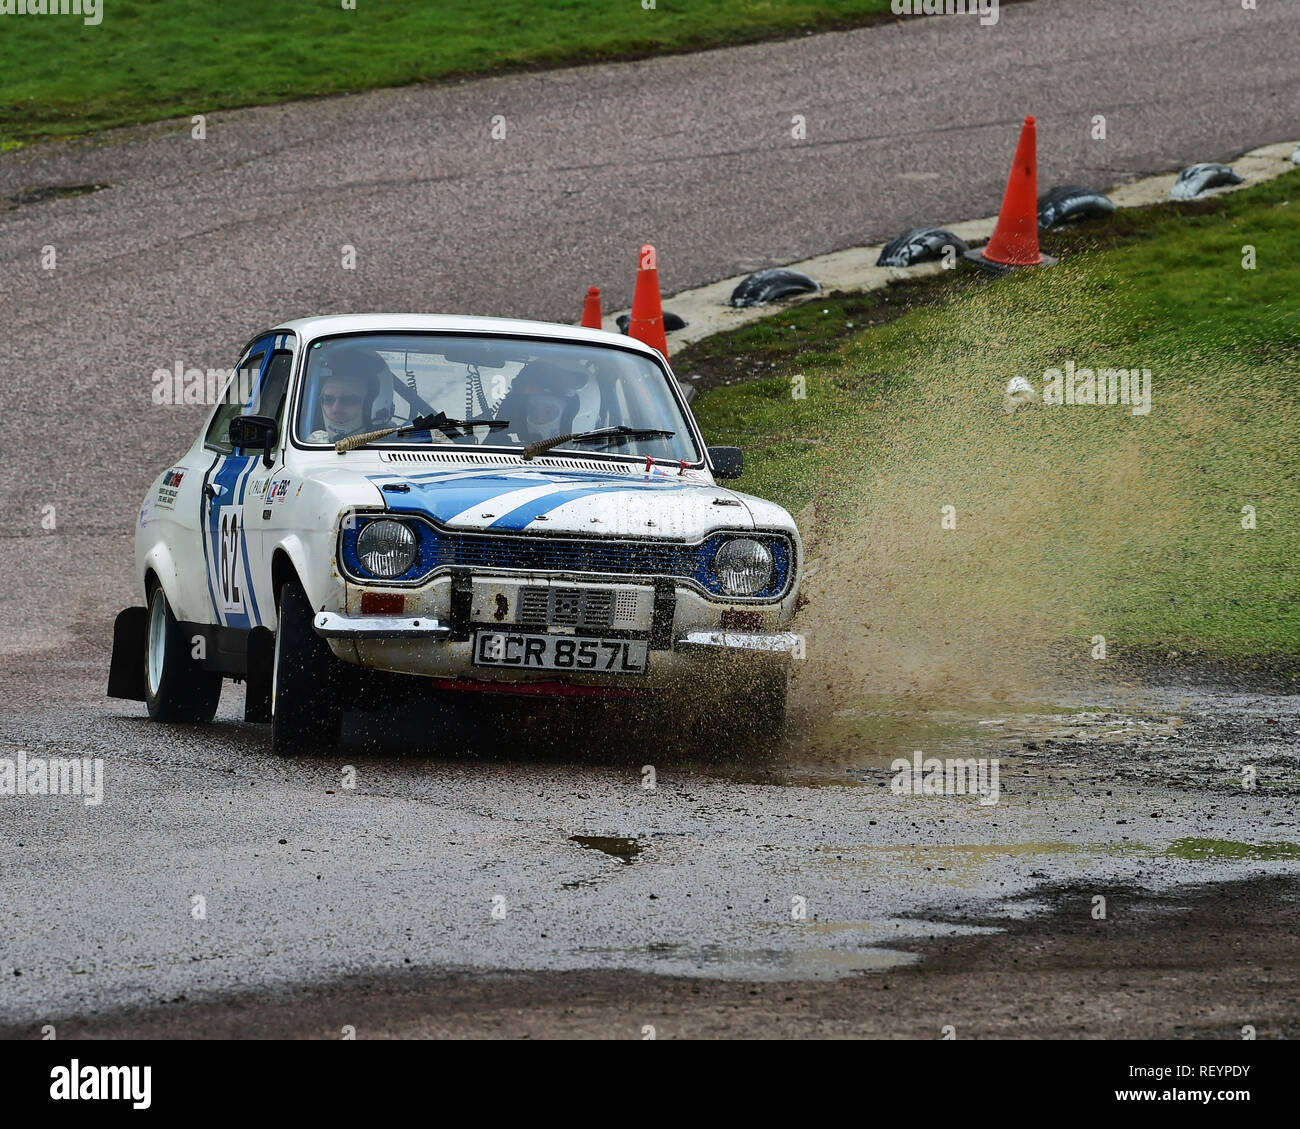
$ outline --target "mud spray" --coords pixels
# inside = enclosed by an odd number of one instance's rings
[[[802,714],[802,730],[882,694],[916,709],[1060,698],[1063,687],[1115,683],[1115,656],[1134,640],[1123,629],[1143,620],[1151,601],[1185,602],[1187,626],[1195,628],[1199,594],[1182,558],[1186,548],[1242,536],[1237,509],[1253,490],[1266,497],[1278,481],[1279,462],[1252,462],[1260,442],[1233,432],[1245,415],[1268,419],[1267,389],[1251,388],[1260,378],[1235,372],[1231,360],[1162,348],[1154,332],[1136,353],[1121,329],[1107,330],[1109,313],[1131,333],[1132,311],[1121,317],[1119,279],[1076,274],[1064,265],[1029,288],[1015,280],[974,295],[956,327],[937,312],[909,322],[910,341],[892,328],[846,354],[840,382],[864,388],[859,406],[827,429],[837,454],[812,505],[799,517],[807,545],[806,604],[797,625],[807,639],[807,662],[797,665],[792,702]],[[1079,367],[1151,369],[1153,402],[1148,415],[1112,404],[1035,404],[1005,415],[1002,400],[1010,378],[1022,375],[1041,397],[1047,369],[1071,362]],[[908,380],[886,394],[870,391],[876,343],[890,364],[903,352]],[[1231,491],[1224,490],[1225,460],[1234,461]],[[1106,636],[1104,657],[1094,640]]]

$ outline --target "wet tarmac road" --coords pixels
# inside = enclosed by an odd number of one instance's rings
[[[1014,919],[1042,908],[1037,889],[1080,882],[1102,896],[1133,887],[1152,890],[1300,870],[1300,774],[1295,697],[1168,690],[1057,705],[996,703],[920,715],[888,699],[843,713],[835,736],[812,749],[798,739],[773,761],[747,764],[722,754],[667,754],[602,727],[555,742],[556,718],[503,718],[488,706],[469,731],[418,718],[352,717],[347,745],[334,757],[274,759],[265,728],[243,724],[233,693],[209,729],[152,726],[130,703],[104,703],[98,661],[66,659],[59,678],[69,700],[0,716],[0,756],[100,755],[105,761],[104,803],[91,807],[74,796],[11,798],[0,811],[11,852],[5,875],[6,951],[0,1019],[13,1032],[124,1008],[227,999],[232,993],[321,984],[359,974],[595,970],[766,982],[825,981],[916,962],[897,945],[971,931],[940,920],[978,912]],[[997,798],[895,793],[893,760],[916,747],[927,756],[998,759]],[[1259,786],[1243,790],[1243,766],[1255,766]]]

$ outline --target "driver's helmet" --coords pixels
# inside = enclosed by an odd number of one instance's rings
[[[378,352],[359,346],[340,346],[331,349],[319,371],[318,389],[322,389],[333,378],[341,378],[361,385],[363,392],[363,399],[357,419],[342,426],[327,419],[324,426],[331,434],[336,431],[351,432],[374,426],[387,425],[394,415],[393,374]]]
[[[598,390],[585,370],[568,368],[546,360],[535,360],[524,365],[515,377],[508,393],[496,413],[498,418],[510,420],[510,430],[527,444],[567,433],[589,430],[595,426],[598,413]]]

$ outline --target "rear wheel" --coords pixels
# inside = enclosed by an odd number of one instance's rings
[[[192,642],[185,638],[170,608],[161,584],[156,584],[150,594],[145,643],[144,666],[145,699],[150,718],[157,721],[208,723],[214,716],[219,702],[223,680],[221,674],[205,670],[192,656]]]
[[[314,613],[301,586],[295,579],[284,584],[280,592],[271,679],[272,743],[273,751],[281,754],[330,753],[337,747],[341,733],[343,708],[340,699],[342,687],[341,664],[331,651],[327,642],[313,630]]]

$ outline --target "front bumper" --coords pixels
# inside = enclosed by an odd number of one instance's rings
[[[495,576],[476,573],[458,578],[443,577],[421,589],[383,594],[385,600],[400,601],[388,615],[362,606],[362,600],[376,588],[348,585],[344,610],[317,612],[312,623],[340,660],[375,670],[426,677],[517,685],[561,681],[572,686],[640,688],[651,693],[701,684],[735,671],[777,671],[803,655],[801,638],[787,630],[795,596],[766,606],[720,604],[688,588],[646,582],[594,584],[589,581],[540,575]],[[539,633],[584,637],[645,639],[649,647],[647,671],[635,675],[475,664],[474,641],[480,631]],[[604,622],[599,625],[571,615],[569,625],[541,620],[529,611],[529,597],[546,588],[549,602],[536,603],[554,613],[592,587],[609,590]],[[718,622],[729,613],[754,620],[742,628]]]
[[[450,624],[431,618],[402,618],[390,616],[352,616],[322,611],[315,616],[313,626],[317,633],[326,639],[377,641],[400,639],[425,639],[446,641],[453,633]],[[745,632],[700,630],[685,633],[675,640],[672,649],[678,651],[722,651],[761,652],[775,654],[796,654],[800,648],[800,637],[794,633],[786,632],[771,634]]]
[[[324,638],[348,640],[424,639],[441,641],[451,637],[451,625],[430,617],[406,618],[383,615],[349,615],[327,612],[316,613],[313,623],[314,630]]]
[[[716,652],[736,651],[749,653],[758,652],[798,656],[802,649],[802,639],[798,634],[789,632],[769,634],[746,632],[700,630],[688,632],[676,640],[675,649],[688,651],[693,650]]]

